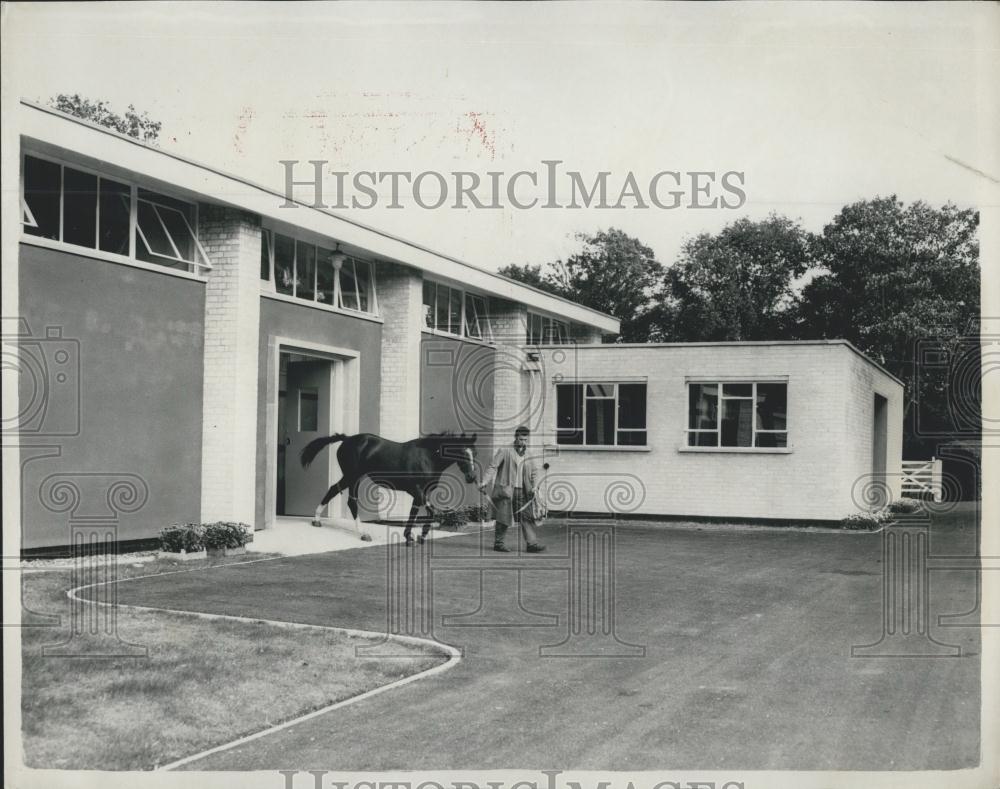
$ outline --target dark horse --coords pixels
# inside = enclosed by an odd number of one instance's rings
[[[314,523],[318,523],[322,509],[337,495],[346,489],[348,493],[348,504],[353,518],[358,521],[358,494],[361,481],[366,476],[373,483],[407,493],[414,498],[404,533],[407,547],[413,542],[411,532],[419,507],[424,506],[433,515],[426,501],[431,489],[437,485],[442,474],[451,464],[457,464],[469,483],[476,482],[475,435],[440,433],[401,443],[388,440],[373,434],[364,433],[355,435],[336,434],[312,440],[300,453],[302,467],[308,467],[322,449],[331,444],[340,442],[337,456],[343,478],[330,488],[317,508]],[[419,541],[423,543],[431,527],[429,519],[423,526]]]

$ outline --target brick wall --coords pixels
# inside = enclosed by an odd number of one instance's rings
[[[256,436],[256,406],[258,378],[259,274],[261,235],[259,217],[229,207],[202,205],[199,212],[199,237],[213,265],[206,286],[203,396],[201,519],[205,521],[220,520],[254,521]]]
[[[496,343],[493,366],[493,386],[494,396],[493,419],[494,443],[510,443],[516,426],[525,425],[535,432],[539,426],[540,410],[532,411],[531,404],[539,401],[533,390],[530,374],[525,369],[526,358],[524,348],[527,338],[527,308],[523,305],[494,298],[490,302],[490,317]]]
[[[380,428],[382,436],[397,441],[407,441],[419,436],[420,400],[420,346],[422,326],[422,278],[418,270],[394,264],[383,263],[378,266],[377,288],[380,313],[384,320],[382,333]]]
[[[851,492],[863,454],[871,465],[871,433],[855,403],[860,401],[854,392],[866,384],[857,367],[878,371],[843,344],[771,344],[763,345],[697,345],[550,347],[543,349],[544,427],[551,483],[558,483],[576,510],[599,512],[614,511],[669,515],[834,520],[854,511]],[[687,421],[687,378],[774,379],[788,376],[788,453],[684,452]],[[615,381],[625,378],[646,379],[648,446],[640,451],[587,449],[572,450],[555,446],[555,380],[581,379]],[[890,467],[894,467],[901,439],[901,392],[885,385],[890,398],[889,429]]]

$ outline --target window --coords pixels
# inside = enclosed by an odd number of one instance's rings
[[[306,301],[324,304],[342,309],[373,314],[377,314],[377,301],[375,295],[373,264],[347,256],[340,252],[284,235],[265,228],[262,232],[260,272],[261,280],[273,283],[274,292]]]
[[[187,271],[211,267],[206,253],[197,239],[197,211],[195,205],[70,166],[26,155],[24,159],[22,206],[22,224],[26,235],[123,256],[132,256],[135,260]]]
[[[546,316],[528,312],[527,341],[528,345],[551,344],[567,344],[570,340],[570,332],[568,323]]]
[[[487,302],[484,297],[464,292],[457,288],[424,280],[423,286],[423,306],[424,324],[426,328],[461,336],[492,342],[493,336],[489,320]]]
[[[646,411],[646,383],[588,383],[584,384],[557,384],[556,389],[556,424],[557,444],[564,445],[608,446],[645,446],[647,442]]]
[[[718,383],[707,383],[690,383],[688,390],[688,446],[704,447],[787,448],[787,383]]]

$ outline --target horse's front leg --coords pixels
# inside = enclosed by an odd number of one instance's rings
[[[404,531],[405,546],[409,547],[413,544],[413,540],[411,532],[420,505],[418,504],[416,499],[414,499]],[[421,543],[423,540],[421,537]]]
[[[349,486],[346,477],[338,481],[335,485],[331,486],[316,509],[312,525],[318,527],[322,527],[321,515],[323,510],[332,499]]]

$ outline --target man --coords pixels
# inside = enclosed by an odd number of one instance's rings
[[[523,467],[530,430],[523,425],[515,430],[513,445],[501,447],[496,451],[480,483],[480,490],[489,491],[496,515],[495,538],[493,550],[499,552],[510,552],[504,541],[507,530],[516,520],[521,521],[519,515],[531,501],[525,497]],[[527,553],[538,553],[546,550],[538,542],[533,529],[529,521],[525,526],[525,536],[527,543]]]

